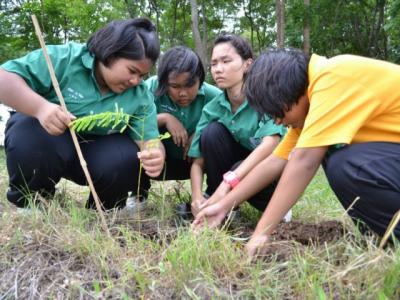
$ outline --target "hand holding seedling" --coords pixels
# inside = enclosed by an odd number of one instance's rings
[[[50,134],[55,136],[60,135],[67,129],[70,124],[75,118],[72,114],[66,111],[60,106],[56,104],[45,101],[42,105],[38,111],[36,117],[39,121],[42,127]]]
[[[142,151],[138,153],[138,157],[141,161],[143,168],[148,176],[153,177],[157,177],[161,172],[163,168],[165,159],[165,153],[164,149],[162,145],[158,139],[152,140],[146,142]]]
[[[173,116],[169,114],[165,114],[167,115],[165,126],[172,136],[172,138],[175,144],[180,147],[186,147],[188,144],[188,135],[186,130],[182,124],[178,119]]]

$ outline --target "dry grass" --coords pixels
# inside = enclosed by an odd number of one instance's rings
[[[392,245],[383,250],[379,249],[373,237],[361,237],[332,197],[327,191],[326,183],[320,174],[294,211],[295,221],[291,224],[281,224],[274,236],[275,240],[265,258],[254,263],[248,262],[242,251],[243,243],[251,232],[258,215],[249,206],[241,209],[241,219],[232,223],[227,230],[205,231],[198,235],[192,234],[188,227],[176,218],[173,208],[175,203],[188,198],[187,184],[154,184],[148,209],[139,215],[129,215],[122,212],[110,212],[106,215],[111,237],[102,232],[97,212],[84,209],[83,203],[88,191],[67,182],[61,183],[61,194],[41,208],[34,208],[30,213],[21,213],[7,203],[4,196],[0,200],[0,299],[170,299],[183,298],[206,299],[224,298],[245,299],[400,299],[400,245]],[[0,190],[6,191],[6,176],[3,159],[0,159]]]

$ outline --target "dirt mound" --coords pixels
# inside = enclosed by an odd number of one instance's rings
[[[285,240],[292,240],[300,243],[304,245],[315,244],[323,244],[326,242],[330,242],[335,241],[339,239],[344,235],[344,231],[343,224],[338,221],[333,220],[331,221],[324,221],[316,224],[312,224],[297,222],[283,223],[279,224],[272,236],[272,239],[276,241]]]
[[[334,242],[340,239],[344,236],[345,232],[343,224],[338,221],[333,220],[329,221],[324,221],[315,224],[311,223],[304,223],[296,221],[285,223],[281,222],[271,236],[271,243],[268,248],[265,257],[267,260],[274,259],[278,261],[284,261],[289,260],[293,253],[306,246],[313,245],[317,247],[326,243]],[[230,229],[233,231],[233,235],[242,239],[247,239],[252,235],[254,228],[244,225],[239,227],[233,228],[232,225]]]

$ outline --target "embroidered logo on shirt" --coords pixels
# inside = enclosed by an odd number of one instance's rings
[[[67,89],[66,97],[71,98],[75,100],[82,99],[84,99],[84,97],[80,92],[76,91],[73,89],[69,87]]]
[[[177,108],[176,107],[172,107],[168,105],[164,104],[161,104],[161,107],[164,111],[169,112],[176,112],[177,110]]]

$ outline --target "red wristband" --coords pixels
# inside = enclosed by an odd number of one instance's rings
[[[228,171],[223,175],[223,179],[225,183],[229,184],[232,189],[239,184],[240,180],[236,173],[232,171]]]

